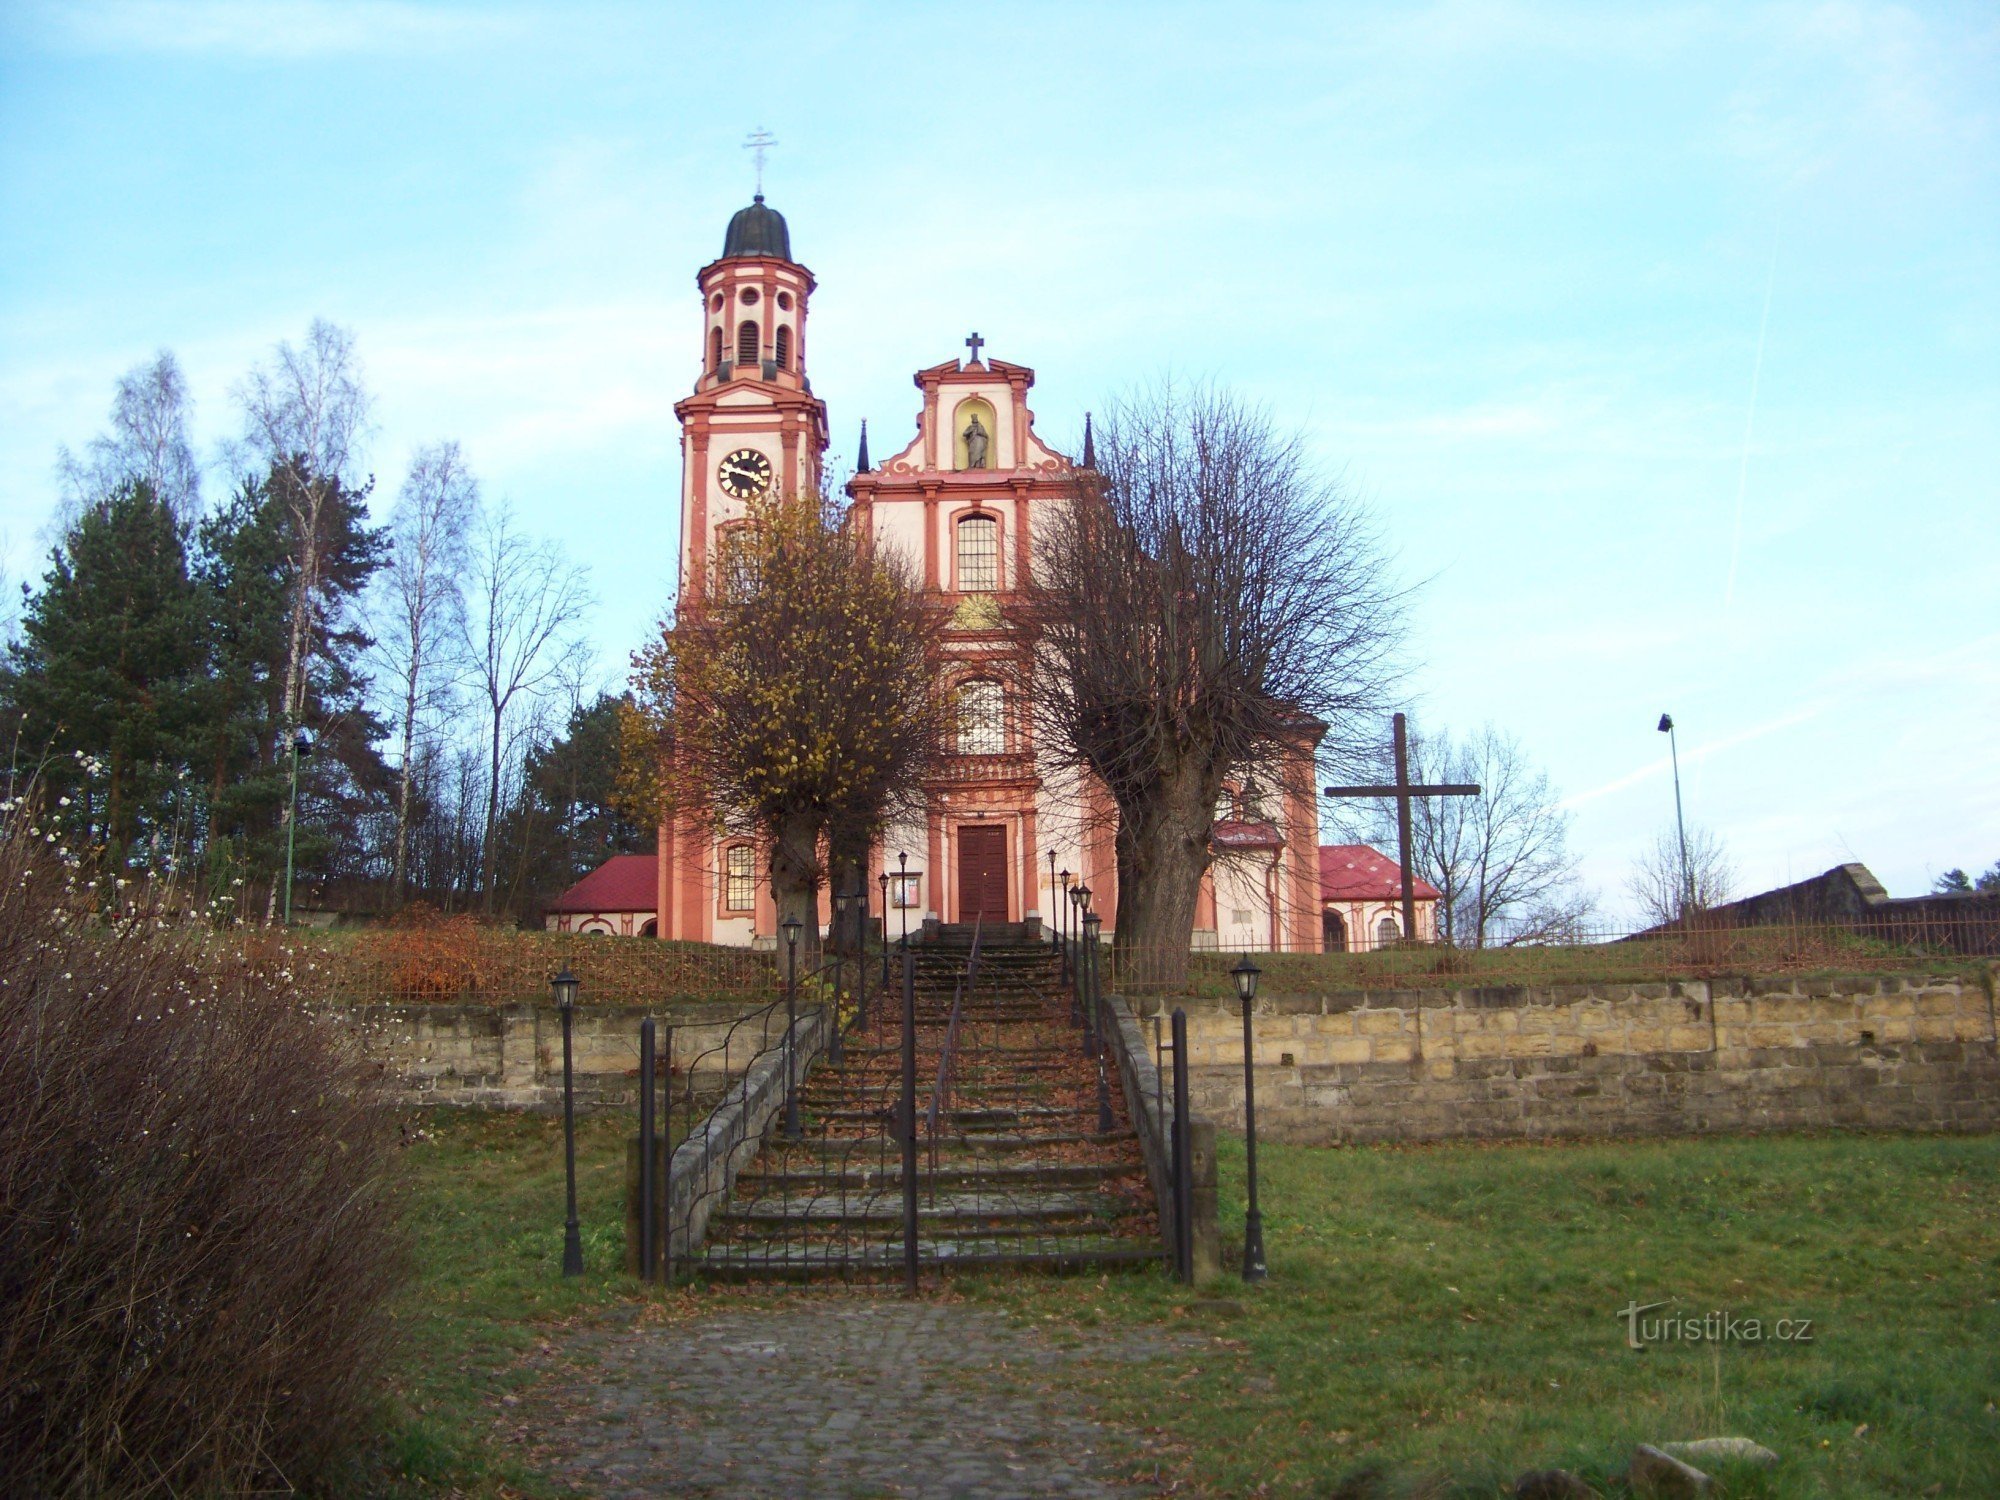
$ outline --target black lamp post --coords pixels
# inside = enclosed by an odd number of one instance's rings
[[[907,880],[908,856],[907,852],[899,852],[899,881],[897,887],[901,913],[901,944],[907,950],[907,920],[910,896]]]
[[[1231,972],[1242,1007],[1244,1045],[1246,1160],[1248,1195],[1242,1276],[1247,1284],[1266,1280],[1267,1271],[1258,1198],[1254,1089],[1254,1049],[1252,1011],[1261,971],[1246,953]]]
[[[1046,916],[1050,931],[1052,944],[1059,946],[1060,942],[1058,924],[1056,854],[1051,848],[1048,852],[1050,895],[1049,907]]]
[[[1089,909],[1091,893],[1087,885],[1079,883],[1074,890],[1082,941],[1079,947],[1078,960],[1086,1055],[1095,1058],[1098,1049],[1094,1022],[1094,1004],[1095,954],[1092,950],[1098,929],[1099,919]]]
[[[883,913],[881,938],[882,944],[881,991],[886,995],[890,986],[889,955],[887,939],[887,914],[889,910],[889,876],[885,870],[878,878],[881,892]]]
[[[1070,983],[1070,960],[1069,945],[1071,928],[1072,886],[1071,872],[1065,868],[1060,871],[1061,892],[1060,899],[1056,902],[1057,910],[1056,918],[1060,936],[1060,946],[1062,950],[1061,974],[1064,984]]]
[[[1683,897],[1680,915],[1684,921],[1695,902],[1695,892],[1685,832],[1680,781],[1678,776],[1677,743],[1674,723],[1670,714],[1662,713],[1657,727],[1658,731],[1668,734],[1673,767],[1677,828],[1682,875]]]
[[[564,1122],[566,1187],[566,1216],[562,1274],[566,1277],[581,1276],[583,1267],[576,1189],[572,1055],[572,1029],[573,1011],[580,985],[578,979],[566,966],[551,981],[552,994],[561,1018],[563,1054]]]
[[[796,946],[802,924],[794,917],[788,917],[780,925],[787,947],[787,972],[786,995],[787,1025],[786,1041],[787,1079],[784,1129],[787,1139],[798,1140],[800,1133],[796,1091],[796,1063],[795,1040],[796,1006]]]

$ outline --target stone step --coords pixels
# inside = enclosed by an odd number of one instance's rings
[[[1019,1221],[1128,1218],[1139,1211],[1135,1205],[1112,1195],[1090,1191],[1039,1190],[1014,1193],[976,1190],[919,1196],[918,1213],[920,1225],[954,1221]],[[727,1220],[738,1224],[832,1222],[851,1224],[902,1223],[903,1199],[900,1190],[840,1191],[733,1201],[724,1207],[712,1223]]]
[[[1164,1259],[1164,1251],[1155,1238],[1127,1238],[1105,1235],[1082,1235],[1044,1241],[1010,1241],[1003,1239],[919,1239],[917,1250],[920,1268],[1029,1268],[1053,1271],[1080,1271],[1154,1264]],[[707,1245],[695,1262],[704,1273],[718,1278],[900,1274],[904,1265],[901,1242],[861,1245],[791,1244],[766,1241]]]
[[[1003,1165],[983,1160],[972,1166],[943,1155],[935,1172],[923,1163],[920,1151],[919,1175],[922,1186],[994,1185],[1024,1188],[1086,1185],[1139,1176],[1144,1164],[1136,1159],[1093,1162],[1049,1161],[1016,1161]],[[767,1189],[784,1192],[846,1189],[898,1189],[902,1180],[899,1159],[875,1165],[844,1163],[839,1170],[820,1169],[805,1171],[747,1169],[738,1179],[739,1189],[753,1193]],[[1062,1144],[1059,1140],[1025,1140],[1000,1151]],[[1068,1139],[1078,1142],[1111,1143],[1122,1141],[1119,1135],[1096,1137],[1075,1136]]]
[[[793,1172],[798,1162],[824,1163],[807,1171],[852,1171],[865,1156],[878,1156],[885,1169],[893,1169],[900,1158],[901,1142],[879,1133],[872,1136],[845,1137],[807,1136],[798,1141],[786,1141],[780,1136],[766,1137],[765,1154],[743,1169],[743,1179],[769,1169],[774,1156],[782,1158],[774,1170]],[[942,1134],[935,1139],[939,1152],[972,1153],[976,1155],[1014,1155],[1039,1149],[1076,1148],[1117,1148],[1123,1160],[1136,1165],[1140,1158],[1126,1154],[1136,1137],[1130,1128],[1101,1133],[1088,1129],[1009,1134],[1002,1131]],[[919,1135],[919,1155],[929,1153],[932,1141]]]

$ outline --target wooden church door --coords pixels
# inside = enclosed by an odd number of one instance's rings
[[[1007,920],[1007,840],[1005,827],[998,824],[965,825],[959,829],[957,886],[960,922],[970,923],[981,916],[988,925]]]

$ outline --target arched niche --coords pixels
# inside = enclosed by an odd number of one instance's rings
[[[991,403],[980,397],[972,396],[959,401],[953,409],[950,424],[954,470],[962,471],[976,467],[990,469],[999,467],[999,432],[996,414]],[[987,443],[984,463],[976,465],[971,462],[967,435],[975,415],[986,433]]]

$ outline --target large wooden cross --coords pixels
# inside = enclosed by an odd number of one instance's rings
[[[1331,798],[1395,798],[1397,813],[1403,932],[1405,939],[1414,939],[1416,934],[1413,868],[1411,854],[1411,806],[1414,798],[1434,796],[1477,796],[1482,793],[1478,784],[1450,783],[1432,785],[1412,784],[1409,779],[1406,716],[1400,712],[1393,715],[1394,783],[1327,787],[1323,794]]]

